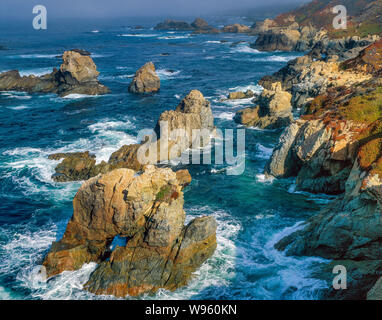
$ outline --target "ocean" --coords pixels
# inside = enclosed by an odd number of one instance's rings
[[[43,31],[34,31],[31,26],[8,27],[3,25],[0,31],[0,43],[9,49],[0,51],[0,72],[16,69],[23,75],[47,73],[61,64],[60,55],[66,50],[78,48],[90,51],[100,73],[99,80],[111,89],[111,93],[104,96],[92,96],[72,95],[62,98],[52,94],[30,94],[22,92],[0,92],[0,299],[114,299],[109,296],[96,296],[81,289],[96,265],[89,264],[74,272],[65,272],[45,283],[36,280],[36,271],[53,241],[60,239],[72,214],[72,200],[81,183],[54,183],[51,178],[58,161],[47,160],[49,154],[59,152],[89,151],[97,155],[97,161],[108,160],[109,156],[123,145],[136,142],[137,132],[144,128],[153,128],[159,116],[164,110],[173,109],[190,90],[198,88],[211,103],[216,126],[221,130],[243,128],[234,123],[233,116],[237,110],[251,105],[250,99],[221,102],[228,92],[250,89],[259,93],[258,79],[274,72],[302,53],[271,52],[267,53],[250,48],[249,43],[255,41],[254,37],[236,34],[192,35],[188,32],[154,31],[153,26],[163,18],[119,21],[56,24]],[[204,215],[213,215],[218,223],[217,238],[218,246],[213,256],[196,273],[188,285],[173,292],[162,290],[153,295],[143,295],[139,299],[319,299],[321,290],[328,287],[327,283],[314,277],[313,273],[325,260],[313,257],[289,257],[273,248],[274,244],[284,236],[301,227],[301,223],[316,213],[331,198],[295,191],[293,179],[273,180],[264,178],[263,169],[281,132],[248,128],[246,132],[245,173],[237,176],[224,174],[225,165],[187,165],[194,181],[185,191],[185,209],[188,219]],[[148,61],[154,62],[161,81],[161,89],[159,94],[140,96],[128,93],[127,89],[136,70]],[[217,26],[225,24],[221,17],[217,23],[211,17],[209,22]],[[144,29],[133,29],[136,24],[143,25]]]

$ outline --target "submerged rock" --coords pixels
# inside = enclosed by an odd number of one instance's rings
[[[72,51],[65,51],[62,57],[63,62],[59,70],[54,69],[52,73],[37,77],[33,75],[21,77],[18,71],[10,71],[0,74],[0,91],[23,91],[31,93],[37,92],[48,93],[56,93],[61,96],[65,96],[71,94],[81,94],[96,95],[109,93],[109,89],[98,82],[97,78],[99,74],[93,61],[87,53],[81,50],[76,49]]]
[[[152,62],[148,62],[137,71],[133,80],[129,87],[129,91],[133,93],[154,93],[160,91],[160,80],[156,72],[154,64]]]
[[[212,255],[216,247],[216,223],[213,217],[203,217],[195,219],[185,226],[185,213],[183,209],[183,190],[186,172],[176,173],[169,169],[160,169],[153,166],[147,166],[141,175],[130,169],[118,169],[91,179],[85,182],[78,191],[73,201],[73,215],[61,240],[54,243],[43,264],[46,268],[48,278],[67,270],[77,270],[84,264],[94,261],[99,264],[83,288],[97,294],[107,294],[123,297],[130,295],[134,296],[147,292],[154,292],[161,288],[172,290],[185,285],[195,270]],[[116,247],[111,253],[109,248],[115,236],[126,239],[126,245]]]
[[[282,90],[280,83],[275,83],[271,86],[270,90],[264,89],[260,96],[253,101],[257,104],[255,107],[246,108],[238,111],[234,118],[235,122],[248,126],[252,126],[267,129],[274,129],[286,126],[290,124],[293,118],[291,111],[292,107],[290,102],[292,97],[290,93]]]

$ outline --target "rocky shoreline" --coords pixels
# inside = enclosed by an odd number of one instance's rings
[[[319,58],[315,50],[300,58],[295,59],[274,75],[264,77],[260,83],[266,88],[278,86],[290,93],[293,108],[300,111],[301,116],[290,124],[283,132],[265,169],[265,175],[278,178],[295,177],[297,190],[319,193],[338,195],[337,199],[323,209],[321,213],[309,219],[302,229],[280,240],[275,246],[278,250],[285,251],[287,255],[302,256],[318,256],[333,260],[330,265],[344,265],[348,272],[348,287],[353,289],[342,292],[328,290],[325,298],[348,299],[370,299],[380,296],[382,269],[381,222],[382,178],[381,109],[382,93],[381,68],[382,41],[377,41],[365,47],[353,48],[346,52],[339,51],[327,56]],[[348,59],[338,58],[342,55]]]
[[[283,15],[273,20],[268,19],[249,28],[239,24],[224,26],[220,31],[199,18],[190,24],[180,21],[167,20],[157,25],[156,30],[191,31],[195,34],[215,34],[221,32],[253,34],[259,36],[252,47],[264,51],[310,51],[303,56],[293,60],[275,74],[263,77],[259,83],[264,89],[258,96],[251,91],[231,93],[227,99],[252,99],[253,106],[238,111],[234,118],[235,122],[250,127],[265,129],[283,129],[282,133],[264,170],[265,177],[275,178],[295,178],[296,190],[333,195],[337,198],[304,223],[299,230],[283,238],[274,245],[276,249],[292,256],[317,256],[332,260],[317,277],[324,278],[336,264],[347,267],[350,290],[343,292],[328,289],[322,298],[331,299],[382,299],[382,58],[382,42],[377,35],[354,35],[337,38],[323,25],[315,26],[296,21],[293,15]],[[187,284],[193,274],[216,250],[216,220],[212,217],[197,218],[185,225],[183,189],[192,182],[188,170],[175,171],[154,166],[164,160],[174,159],[194,144],[192,129],[206,130],[208,134],[202,138],[200,147],[207,145],[216,131],[210,104],[199,90],[191,90],[175,109],[161,113],[152,134],[136,144],[126,145],[113,153],[107,162],[96,163],[96,158],[89,151],[73,153],[59,153],[50,155],[49,160],[60,161],[52,178],[55,182],[84,181],[73,201],[73,214],[60,241],[54,242],[43,263],[49,279],[65,271],[78,270],[85,264],[95,261],[98,265],[83,288],[97,295],[113,295],[117,297],[136,296],[146,293],[154,293],[160,289],[174,290]],[[78,49],[64,52],[61,68],[41,77],[21,77],[17,70],[0,74],[0,91],[10,90],[46,93],[51,92],[64,96],[75,93],[95,95],[108,93],[109,89],[97,81],[99,73],[89,54]],[[153,63],[148,62],[138,70],[128,89],[133,94],[152,94],[160,91],[160,81]],[[146,144],[146,151],[155,148],[157,152],[144,163],[138,159],[140,150]],[[169,134],[176,129],[183,129],[183,135],[173,137]],[[124,245],[111,248],[115,239],[122,241]],[[162,131],[161,122],[169,123],[168,131]],[[170,148],[175,145],[180,146],[174,155]],[[164,149],[160,141],[171,141]]]

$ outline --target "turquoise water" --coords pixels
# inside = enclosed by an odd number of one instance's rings
[[[192,36],[187,32],[160,32],[152,29],[157,20],[55,25],[43,32],[37,32],[30,28],[1,29],[0,42],[10,50],[0,51],[0,72],[18,68],[22,74],[43,74],[60,65],[59,55],[66,49],[81,48],[90,51],[100,73],[99,81],[111,88],[111,94],[95,97],[74,95],[63,99],[51,94],[45,95],[10,92],[0,92],[0,299],[92,299],[113,297],[97,297],[80,289],[96,265],[90,264],[75,272],[66,272],[46,283],[36,281],[35,272],[53,241],[60,238],[72,213],[72,200],[81,183],[54,183],[50,178],[57,162],[46,159],[50,153],[88,150],[96,154],[98,161],[107,160],[111,153],[123,145],[135,142],[138,131],[144,128],[153,128],[161,112],[174,108],[191,89],[199,89],[211,103],[216,125],[219,129],[238,128],[232,119],[235,111],[251,104],[249,100],[225,102],[220,101],[228,92],[249,89],[259,92],[258,79],[279,69],[299,54],[282,52],[262,53],[248,47],[255,38],[244,35],[202,35]],[[246,166],[244,174],[237,176],[227,176],[220,165],[187,165],[194,182],[185,190],[185,210],[189,219],[202,215],[213,215],[218,222],[218,247],[213,257],[202,266],[188,286],[173,292],[162,291],[142,298],[161,299],[318,299],[320,289],[327,287],[326,283],[312,277],[312,271],[323,260],[316,258],[301,258],[287,257],[273,248],[273,244],[283,236],[297,229],[300,223],[318,211],[321,204],[328,201],[326,197],[294,192],[293,180],[265,180],[262,171],[280,132],[246,129]],[[136,70],[147,61],[154,61],[161,79],[161,93],[151,96],[136,96],[127,92],[127,88]],[[127,26],[134,24],[144,24],[145,29],[138,31]],[[235,41],[245,41],[237,46],[231,47]]]

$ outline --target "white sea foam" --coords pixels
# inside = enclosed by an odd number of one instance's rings
[[[230,51],[233,53],[244,53],[257,54],[261,52],[256,49],[251,48],[249,45],[237,45],[237,46],[233,48],[232,47]]]
[[[95,33],[99,33],[99,30],[93,30],[90,32]]]
[[[28,54],[18,55],[10,56],[13,58],[32,59],[51,59],[56,58],[61,55],[58,53],[56,54]]]
[[[166,69],[159,69],[155,71],[161,80],[172,79],[176,77],[182,72],[178,70],[177,71],[173,71]]]
[[[164,36],[158,37],[158,39],[165,40],[171,40],[182,39],[186,39],[190,37],[189,35],[180,35],[176,36]]]
[[[20,105],[20,106],[11,107],[7,107],[8,109],[15,110],[21,110],[28,109],[29,107],[24,105]]]
[[[269,159],[271,157],[273,150],[273,148],[270,148],[266,147],[259,143],[257,143],[256,146],[256,155],[258,158],[265,159]]]
[[[126,37],[156,37],[160,35],[156,34],[120,34],[117,36]]]
[[[282,56],[272,55],[267,57],[257,58],[256,61],[266,61],[283,62],[287,62],[296,58],[300,56],[294,55]]]
[[[213,114],[215,118],[217,118],[225,120],[232,120],[235,114],[236,113],[230,112],[214,112],[214,114]]]
[[[263,89],[260,85],[253,83],[248,84],[250,85],[238,86],[229,88],[230,93],[231,92],[234,92],[239,91],[244,92],[248,90],[250,90],[257,94],[261,93]]]
[[[274,177],[270,176],[266,176],[265,174],[257,174],[256,176],[256,180],[261,183],[272,184],[274,180]]]
[[[99,97],[99,95],[94,95],[82,94],[78,94],[72,93],[74,94],[70,94],[63,97],[60,99],[71,99],[73,100],[87,98],[92,98]]]
[[[37,76],[41,76],[52,72],[52,68],[37,68],[39,69],[23,70],[22,70],[19,72],[21,76],[28,76],[32,75]]]

